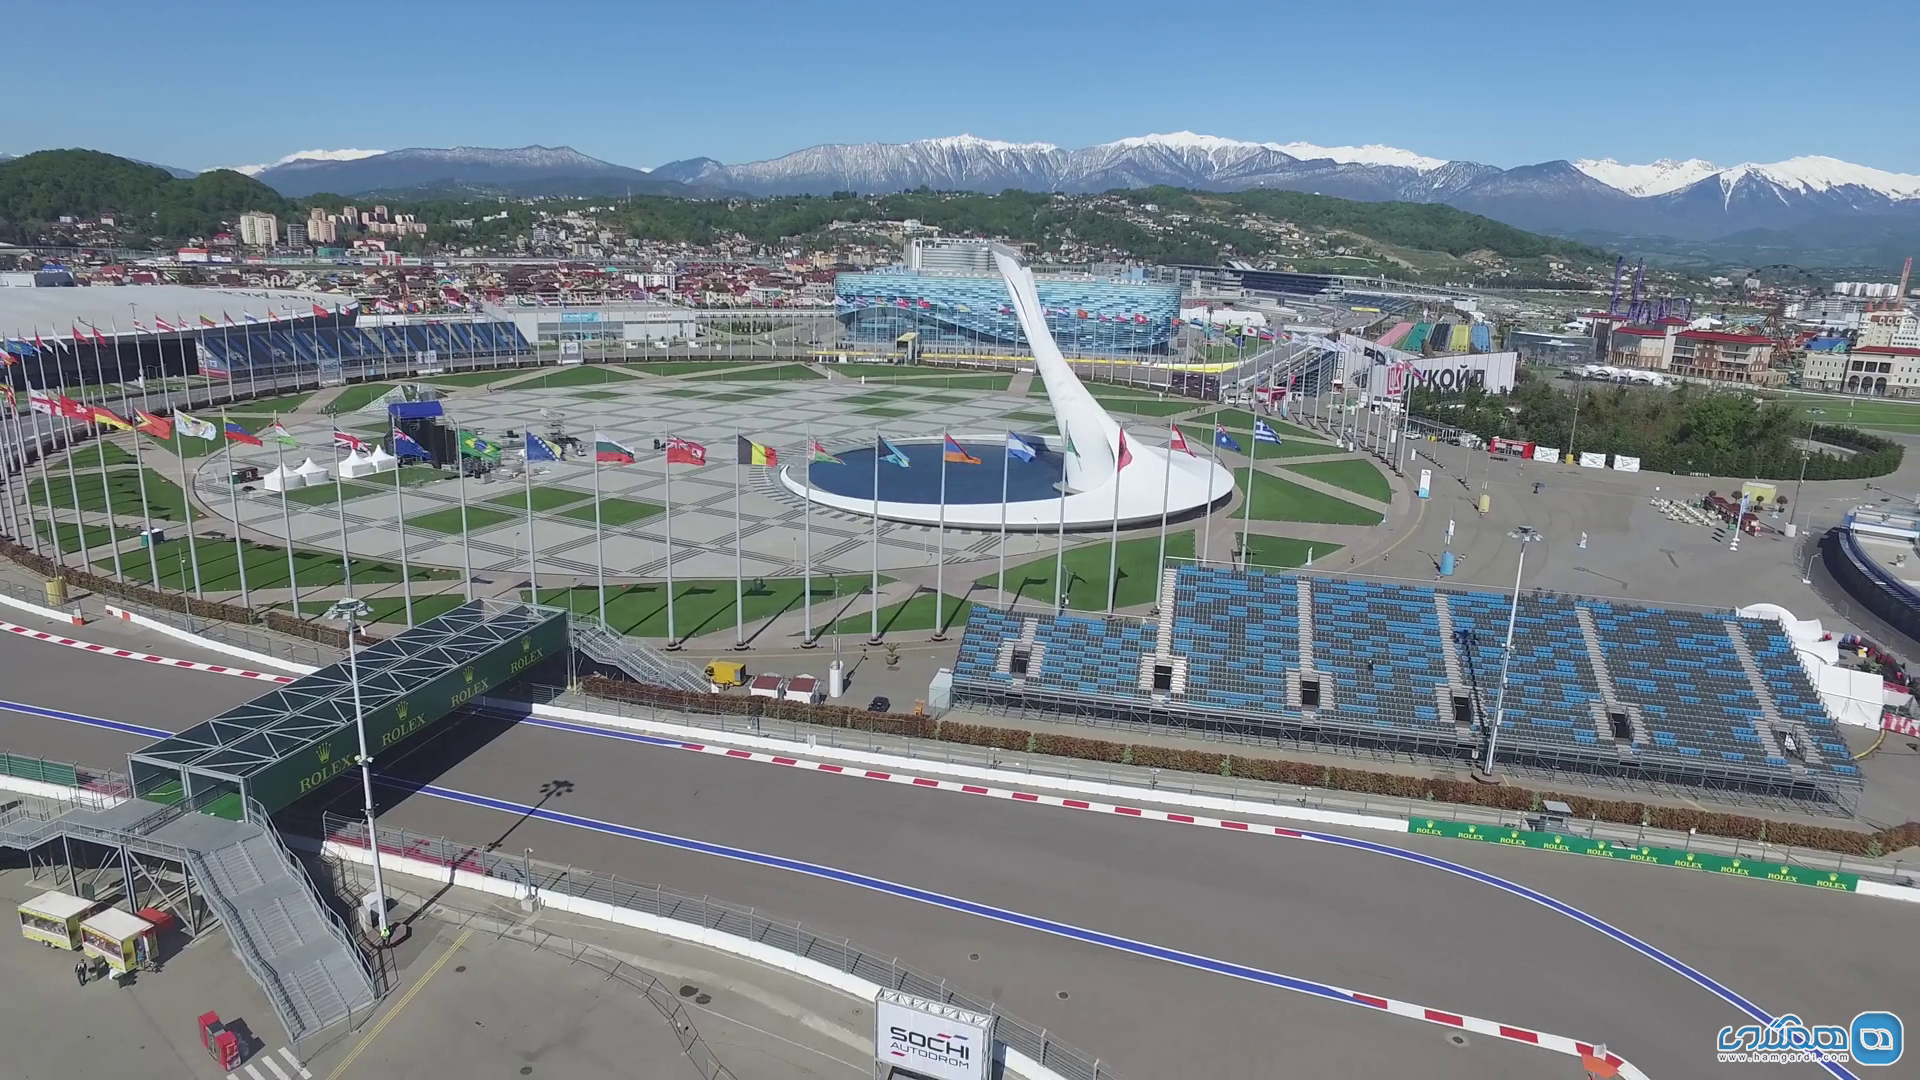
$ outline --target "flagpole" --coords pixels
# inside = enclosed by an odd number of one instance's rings
[[[14,506],[13,461],[17,455],[21,464],[21,487],[26,485],[24,445],[18,433],[16,399],[8,396],[6,409],[0,412],[0,450],[0,468],[5,470],[0,476],[0,484],[4,484],[5,501],[0,504],[0,517],[4,518],[6,530],[24,546],[30,546],[37,555],[41,549],[38,536],[30,527],[23,531],[18,524],[18,513]],[[7,370],[10,364],[0,364],[0,379],[4,379],[7,391],[11,393],[11,372]],[[0,346],[0,356],[4,356],[3,346]]]
[[[736,649],[744,649],[744,625],[742,561],[741,547],[742,531],[741,496],[741,478],[747,466],[744,462],[737,462],[735,477],[735,545],[736,597]],[[735,437],[736,459],[739,457],[739,434],[736,428]]]
[[[1205,566],[1209,563],[1210,553],[1211,519],[1215,477],[1219,469],[1218,451],[1219,447],[1219,439],[1218,410],[1213,414],[1214,434],[1209,441],[1211,466],[1208,471],[1208,491],[1206,508],[1200,529],[1201,538],[1200,563]]]
[[[34,391],[29,385],[29,417],[32,423],[35,454],[42,482],[42,493],[46,500],[45,511],[56,564],[65,567],[65,557],[60,547],[58,521],[52,501],[50,472],[47,466],[48,447],[53,441],[52,416],[53,400],[45,386],[45,372],[42,364],[42,376],[41,401],[45,404],[49,418],[49,434],[43,443],[39,429],[38,413],[32,407]]]
[[[467,602],[473,602],[473,576],[468,528],[467,474],[465,466],[466,452],[461,430],[456,420],[454,425],[456,432],[456,466],[461,519],[464,597]],[[476,460],[485,460],[475,454]]]
[[[597,584],[598,618],[603,627],[607,626],[606,611],[604,543],[602,521],[599,450],[599,434],[596,430],[595,435],[596,446],[592,466]]]
[[[1116,467],[1114,477],[1113,519],[1110,530],[1110,554],[1109,583],[1106,610],[1109,615],[1113,613],[1117,596],[1117,582],[1118,576],[1117,553],[1120,499],[1121,461],[1116,453]],[[1124,429],[1120,429],[1119,446],[1121,451],[1125,450]]]
[[[1065,512],[1068,489],[1067,482],[1067,461],[1068,451],[1063,447],[1061,454],[1061,479],[1058,485],[1060,495],[1057,516],[1056,570],[1053,584],[1056,592],[1056,615],[1063,613],[1066,605],[1066,586],[1064,566]],[[1063,429],[1062,440],[1070,439]]]
[[[251,608],[244,558],[245,551],[241,534],[242,527],[238,496],[239,486],[234,477],[232,450],[232,440],[226,433],[227,417],[223,410],[220,436],[225,443],[224,447],[230,495],[234,521],[234,542],[243,607]]]
[[[876,427],[874,448],[873,496],[872,576],[871,581],[871,625],[869,642],[877,644],[881,640],[878,617],[879,612],[880,506],[880,461],[881,435]]]
[[[404,492],[401,476],[403,462],[399,458],[398,436],[400,429],[396,426],[391,441],[395,443],[396,458],[395,469],[396,517],[402,578],[404,612],[407,626],[412,628],[414,621],[407,537],[405,526]]]
[[[1005,603],[1006,551],[1008,520],[1008,503],[1011,463],[1013,459],[1009,446],[1003,446],[1003,474],[1002,497],[1000,504],[1000,527],[998,561],[997,595],[1001,603]],[[1009,433],[1010,440],[1013,433]]]
[[[340,549],[342,565],[344,597],[349,600],[353,599],[353,587],[344,494],[344,463],[336,461],[334,472],[336,487],[336,508],[340,531]],[[356,451],[351,445],[348,449],[348,461],[352,460]]]
[[[1255,416],[1252,444],[1249,450],[1249,474],[1243,512],[1243,524],[1242,537],[1240,545],[1241,567],[1244,570],[1248,561],[1252,499],[1256,474],[1259,439],[1258,428],[1262,422]]]
[[[26,510],[26,522],[31,545],[37,554],[42,551],[42,541],[38,529],[38,516],[35,512],[31,496],[31,484],[28,476],[27,453],[27,437],[22,423],[18,400],[16,395],[10,403],[13,425],[13,437],[16,445],[20,468],[21,501]],[[36,418],[33,422],[33,442],[37,459],[40,445],[38,434],[38,423]],[[11,371],[0,370],[0,377],[4,377],[11,389]],[[30,416],[32,399],[31,389],[27,386]],[[22,371],[23,388],[27,384]]]
[[[79,544],[80,571],[87,572],[91,564],[89,547],[85,533],[85,519],[81,506],[73,460],[74,443],[71,417],[61,416],[60,420],[68,422],[63,430],[53,428],[53,413],[57,400],[65,399],[63,378],[61,392],[48,400],[51,432],[55,435],[55,441],[63,439],[66,452],[66,464]],[[36,349],[36,361],[41,370],[43,384],[46,380],[44,353]],[[58,533],[56,529],[55,543],[58,547]]]
[[[180,442],[181,432],[177,410],[172,416],[173,423],[172,432],[177,461],[180,467],[183,504],[183,525],[192,565],[195,598],[205,599],[194,534],[192,502],[192,482],[185,455]]]
[[[936,579],[935,622],[933,641],[945,641],[946,637],[943,627],[944,599],[945,525],[948,463],[946,453],[945,440],[952,438],[943,433],[942,457],[938,519]]]
[[[527,532],[529,563],[529,588],[533,603],[538,604],[540,600],[537,582],[537,551],[534,530],[531,475],[533,460],[530,455],[531,447],[538,436],[528,427],[523,442],[525,447],[523,475],[527,514]],[[571,612],[570,597],[568,607]]]
[[[803,617],[803,635],[802,648],[812,648],[815,644],[811,616],[811,582],[810,491],[811,467],[814,460],[815,446],[809,424],[806,429],[807,449],[807,459],[805,465],[803,502],[800,507],[803,525],[803,596],[801,602]]]
[[[125,577],[118,544],[117,528],[106,465],[106,448],[108,426],[100,421],[96,415],[93,419],[96,445],[100,462],[99,475],[105,503],[107,524],[106,537],[110,552],[115,578],[124,583]],[[101,355],[101,350],[96,347],[96,381],[104,402],[104,366]],[[75,351],[76,377],[80,376],[77,346]]]
[[[300,613],[296,565],[294,554],[294,540],[291,529],[290,505],[287,494],[286,473],[284,466],[284,449],[286,444],[281,434],[283,430],[276,412],[273,423],[276,441],[276,470],[282,483],[281,494],[283,529],[285,537],[291,599],[291,610],[297,620]]]
[[[671,532],[671,463],[672,443],[663,457],[664,515],[664,535],[666,582],[667,650],[678,649],[678,641],[675,631],[673,561],[673,544]]]
[[[1158,614],[1160,605],[1159,601],[1165,576],[1168,517],[1169,517],[1170,485],[1172,466],[1173,438],[1178,429],[1170,422],[1169,429],[1169,442],[1165,457],[1166,470],[1163,476],[1163,501],[1160,528],[1158,568],[1153,587],[1154,604],[1153,612]]]

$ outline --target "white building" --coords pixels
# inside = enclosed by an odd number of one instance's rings
[[[274,214],[261,212],[247,212],[240,215],[239,222],[240,241],[244,246],[257,247],[272,247],[277,243],[279,235],[279,224]]]
[[[510,308],[507,313],[527,340],[539,346],[563,341],[579,341],[616,346],[623,342],[690,340],[696,336],[696,322],[690,309],[657,303],[616,301],[592,306]]]
[[[1904,309],[1863,312],[1858,330],[1857,346],[1891,346],[1905,348],[1920,348],[1920,316]]]
[[[981,240],[951,239],[920,237],[909,242],[907,254],[909,270],[916,273],[953,274],[975,276],[989,276],[995,273],[990,242]]]

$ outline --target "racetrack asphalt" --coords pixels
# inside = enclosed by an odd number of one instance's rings
[[[380,764],[393,775],[532,804],[550,780],[573,785],[547,806],[564,812],[811,861],[1351,989],[1609,1044],[1654,1077],[1712,1074],[1716,1029],[1743,1021],[1730,1006],[1606,937],[1539,906],[1444,872],[1323,845],[1051,809],[793,770],[474,718]],[[1262,1078],[1282,1070],[1315,1076],[1579,1077],[1572,1060],[1471,1035],[1468,1047],[1451,1046],[1445,1029],[1164,964],[835,883],[762,867],[416,795],[382,808],[385,823],[582,867],[758,907],[938,975],[1103,1058],[1131,1078],[1186,1075]],[[1476,866],[1549,893],[1666,949],[1771,1011],[1842,1024],[1860,1010],[1895,1007],[1919,956],[1908,906],[1757,882],[1415,837],[1373,834],[1369,837]],[[0,642],[1,697],[166,727],[185,726],[266,688],[222,676],[152,669],[35,642]],[[4,713],[2,746],[23,726],[48,745],[14,748],[84,760],[77,739],[111,737],[125,752],[146,740]]]

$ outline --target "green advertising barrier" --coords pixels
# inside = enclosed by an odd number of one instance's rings
[[[1565,833],[1539,832],[1435,819],[1409,819],[1409,833],[1644,863],[1733,876],[1754,878],[1842,891],[1857,891],[1858,875],[1837,871],[1827,871],[1775,862],[1647,846],[1617,846],[1613,842]]]
[[[398,743],[548,659],[565,653],[569,646],[567,619],[549,619],[527,634],[508,641],[458,669],[447,672],[406,697],[367,712],[365,717],[368,751],[376,761]],[[246,779],[248,793],[271,814],[324,786],[354,764],[360,746],[355,725],[349,724]]]

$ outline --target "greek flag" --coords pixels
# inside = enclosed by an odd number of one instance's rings
[[[1277,431],[1263,420],[1256,418],[1254,424],[1254,441],[1279,445],[1282,441]]]

